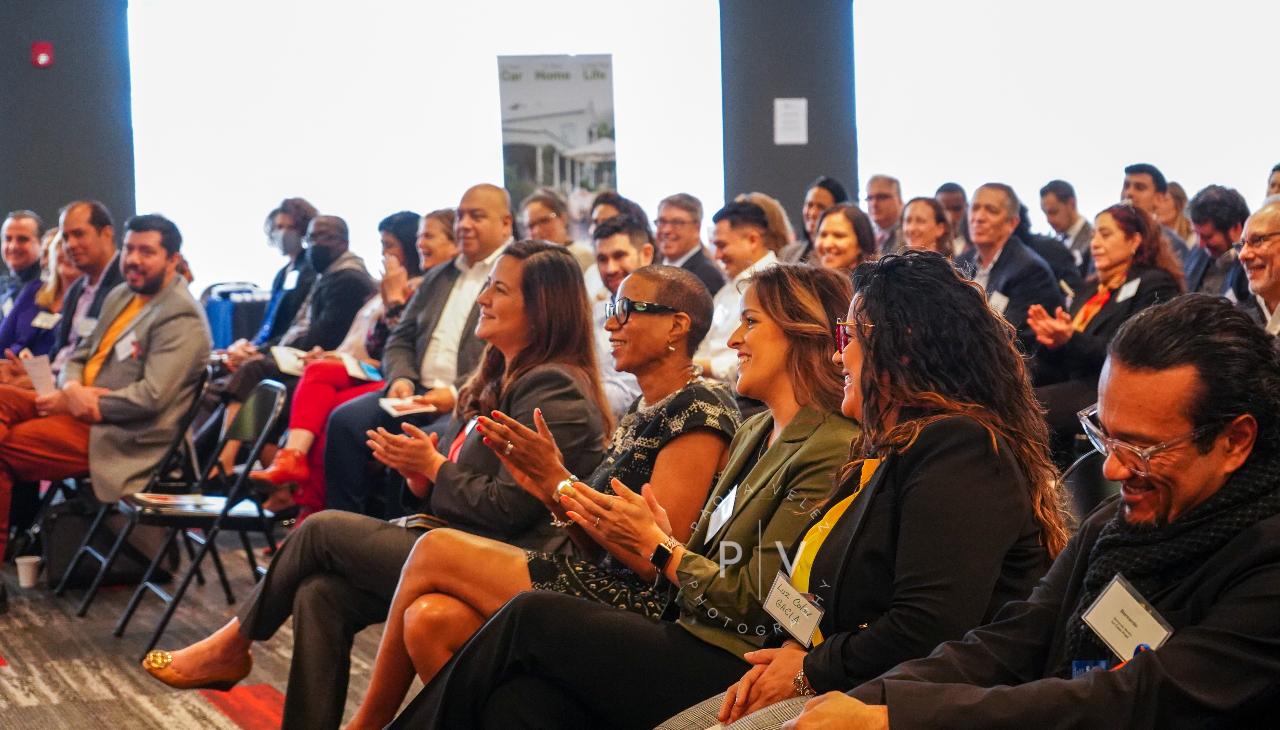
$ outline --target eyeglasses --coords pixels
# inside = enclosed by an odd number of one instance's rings
[[[319,234],[309,234],[303,237],[303,242],[310,246],[316,244],[317,242],[332,241],[340,241],[345,239],[340,234],[332,233],[323,233]]]
[[[1153,456],[1199,437],[1220,426],[1217,424],[1207,424],[1182,435],[1158,444],[1144,448],[1107,436],[1095,418],[1099,407],[1095,404],[1077,414],[1086,435],[1095,449],[1105,456],[1114,455],[1125,469],[1141,477],[1150,476],[1150,460]]]
[[[857,326],[866,327],[874,327],[874,325],[865,323],[836,319],[836,348],[838,352],[842,352],[849,346],[852,341],[854,336],[850,328]]]
[[[1240,250],[1251,248],[1256,250],[1261,249],[1268,240],[1275,237],[1280,236],[1280,230],[1266,234],[1256,235],[1246,240],[1242,240],[1234,243],[1233,246]]]
[[[527,221],[526,228],[533,228],[542,226],[550,223],[558,217],[554,212],[543,217]]]
[[[679,309],[665,305],[647,302],[635,301],[625,297],[619,297],[615,301],[611,301],[606,304],[606,316],[612,318],[616,318],[620,325],[625,325],[629,319],[632,313],[640,313],[644,314],[679,313]]]
[[[681,228],[686,226],[695,225],[694,221],[664,218],[657,218],[654,222],[656,227],[664,227]]]

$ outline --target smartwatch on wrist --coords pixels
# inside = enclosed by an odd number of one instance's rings
[[[665,573],[666,568],[676,548],[680,546],[680,543],[672,537],[668,537],[665,541],[657,546],[651,556],[650,561],[657,569],[659,576]]]

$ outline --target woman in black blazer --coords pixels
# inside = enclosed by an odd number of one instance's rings
[[[1076,414],[1097,401],[1097,386],[1109,342],[1124,322],[1149,306],[1172,299],[1183,292],[1183,272],[1159,226],[1149,214],[1126,204],[1117,204],[1097,215],[1090,249],[1098,272],[1087,281],[1085,289],[1076,295],[1069,314],[1060,308],[1051,317],[1042,306],[1034,305],[1028,310],[1028,325],[1038,338],[1032,364],[1037,397],[1046,409],[1054,456],[1062,467],[1071,461],[1074,435],[1081,432]]]

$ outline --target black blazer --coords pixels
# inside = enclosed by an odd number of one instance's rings
[[[1122,324],[1137,313],[1155,304],[1168,301],[1181,294],[1178,282],[1168,273],[1158,267],[1130,267],[1125,285],[1113,291],[1110,299],[1097,313],[1082,332],[1075,332],[1066,344],[1052,351],[1037,342],[1034,352],[1033,371],[1036,386],[1077,379],[1096,385],[1106,357],[1107,346]],[[1096,291],[1096,283],[1092,282],[1073,301],[1070,314],[1074,317]],[[1123,301],[1118,301],[1119,293],[1134,280],[1140,280],[1137,290]]]
[[[69,343],[71,334],[76,305],[87,284],[87,275],[82,275],[70,286],[63,299],[62,317],[57,325],[56,340],[51,356],[55,355]],[[103,302],[112,289],[124,282],[119,252],[111,260],[104,271],[93,300],[85,316],[95,318],[99,316]]]
[[[1027,246],[1047,263],[1059,283],[1060,288],[1064,285],[1069,288],[1076,297],[1080,296],[1082,291],[1085,287],[1084,278],[1076,264],[1074,255],[1069,249],[1057,240],[1043,236],[1032,234],[1024,238],[1019,237]]]
[[[1188,252],[1183,267],[1185,282],[1185,291],[1193,293],[1198,290],[1212,261],[1212,256],[1204,249],[1198,245]],[[1222,291],[1216,292],[1205,292],[1233,298],[1238,304],[1254,299],[1249,290],[1247,274],[1238,259],[1228,272]]]
[[[868,704],[888,704],[893,730],[1017,728],[1052,730],[1075,728],[1123,728],[1173,730],[1185,728],[1274,728],[1280,668],[1276,650],[1280,637],[1280,514],[1246,528],[1186,577],[1159,595],[1145,596],[1175,631],[1158,650],[1143,653],[1119,671],[1095,671],[1077,680],[1045,679],[1063,660],[1067,622],[1075,610],[1092,549],[1102,529],[1121,506],[1117,497],[1101,505],[1084,523],[1028,600],[1008,603],[993,622],[969,633],[963,640],[942,644],[927,658],[907,662],[848,694]]]
[[[889,456],[835,525],[815,557],[809,587],[825,612],[818,626],[826,640],[811,649],[804,662],[805,673],[816,692],[846,691],[908,659],[924,657],[943,641],[961,638],[966,632],[989,621],[1008,600],[1025,600],[1051,563],[1024,476],[1005,440],[997,439],[998,451],[993,450],[991,435],[973,419],[954,416],[927,426],[907,451]],[[857,474],[827,500],[822,515],[858,487]],[[778,633],[769,642],[777,646],[789,635]],[[800,533],[801,540],[821,515]]]
[[[419,387],[421,365],[429,343],[459,274],[455,258],[427,270],[419,287],[407,304],[399,322],[390,335],[383,353],[383,369],[386,374],[387,387],[400,379],[407,379]],[[475,336],[475,330],[479,315],[479,305],[473,304],[464,327],[457,357],[457,378],[454,385],[460,386],[478,364],[486,343]]]
[[[300,338],[288,344],[299,349],[308,350],[317,346],[327,351],[336,349],[345,338],[357,313],[371,297],[377,294],[379,289],[364,267],[333,270],[335,265],[331,263],[330,270],[321,273],[315,280],[309,306],[308,328]]]
[[[1030,352],[1035,342],[1035,335],[1026,324],[1027,311],[1032,304],[1041,304],[1050,314],[1066,302],[1050,266],[1015,236],[1011,236],[992,268],[986,288],[989,301],[992,294],[998,292],[1009,299],[1003,315],[1004,319],[1015,328],[1026,352]],[[972,278],[978,267],[977,248],[972,246],[956,257],[956,267]]]
[[[284,292],[274,312],[267,337],[260,346],[265,348],[279,344],[279,340],[289,329],[295,317],[316,279],[317,274],[304,254],[300,254],[296,266],[298,273],[298,279],[293,289]],[[274,277],[272,287],[273,294],[282,290],[290,268],[287,264]]]
[[[565,545],[568,537],[562,529],[551,526],[551,514],[544,504],[520,487],[492,450],[484,444],[480,432],[474,428],[465,438],[456,461],[443,464],[427,497],[428,512],[462,530],[529,549],[556,552]],[[530,428],[535,428],[534,409],[540,409],[565,460],[565,468],[581,478],[589,478],[604,456],[604,417],[591,397],[587,382],[562,365],[539,365],[508,386],[497,409]],[[440,436],[439,448],[444,454],[467,424],[454,419]]]
[[[695,274],[704,284],[713,297],[726,283],[726,277],[716,264],[706,255],[700,244],[692,256],[681,267]]]

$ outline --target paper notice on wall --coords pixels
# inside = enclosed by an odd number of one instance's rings
[[[808,145],[807,109],[807,98],[774,98],[774,133],[775,145]]]

